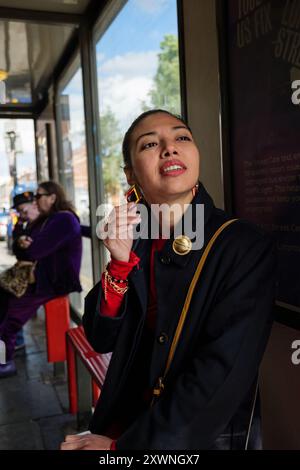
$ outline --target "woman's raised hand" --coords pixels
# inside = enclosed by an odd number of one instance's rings
[[[140,214],[137,214],[137,205],[132,202],[117,206],[112,210],[107,219],[102,231],[100,229],[100,237],[106,247],[110,252],[113,259],[128,262],[133,243],[133,225],[140,223],[141,219]]]

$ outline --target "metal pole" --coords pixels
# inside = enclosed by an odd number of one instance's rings
[[[17,168],[16,163],[17,165],[16,158],[16,139],[17,135],[16,134],[14,130],[6,132],[9,140],[10,150],[10,156],[9,160],[10,160],[9,164],[10,168],[10,174],[13,179],[14,183],[14,186],[17,186],[18,183],[17,178]]]

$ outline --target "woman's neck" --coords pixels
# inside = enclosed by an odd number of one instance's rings
[[[159,218],[159,222],[160,230],[163,226],[167,228],[170,227],[170,230],[172,230],[182,217],[189,205],[192,201],[194,196],[190,190],[183,195],[177,196],[162,200],[153,200],[149,205],[155,204],[156,208],[160,208],[158,215],[155,210],[153,210],[154,216]]]

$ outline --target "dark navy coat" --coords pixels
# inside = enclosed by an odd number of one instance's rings
[[[140,383],[146,379],[148,388],[154,387],[157,379],[163,373],[173,337],[190,283],[206,244],[218,228],[231,217],[216,207],[201,183],[199,191],[192,203],[202,203],[205,207],[205,240],[203,248],[183,256],[177,255],[172,248],[172,238],[167,241],[161,252],[157,252],[154,260],[157,295],[157,315],[155,339],[149,353],[149,358],[141,354],[148,293],[150,241],[141,239],[134,252],[141,258],[140,265],[134,268],[129,277],[129,289],[126,294],[118,317],[112,318],[101,315],[99,308],[102,292],[101,283],[97,284],[86,297],[83,322],[87,338],[95,350],[102,353],[113,351],[104,386],[90,426],[92,433],[104,434],[112,421],[117,420],[126,412],[129,426],[117,441],[117,449],[212,449],[217,438],[228,429],[234,432],[247,427],[250,412],[245,405],[249,399],[249,392],[255,380],[271,329],[273,304],[275,293],[276,260],[274,243],[260,228],[244,220],[239,220],[225,229],[213,246],[195,290],[181,337],[165,383],[165,391],[152,408],[148,406],[144,408],[138,406],[138,395],[142,390]]]

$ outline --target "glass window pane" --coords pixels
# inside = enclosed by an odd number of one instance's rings
[[[60,168],[61,178],[68,197],[74,204],[82,225],[90,225],[89,214],[88,170],[87,165],[87,156],[85,136],[84,110],[82,76],[81,68],[78,68],[76,72],[60,93],[61,131],[62,138],[63,160]],[[81,279],[83,290],[81,295],[72,294],[71,299],[74,307],[81,313],[83,312],[83,299],[93,285],[93,278],[91,240],[83,238],[83,256],[81,270]]]
[[[88,181],[87,156],[85,136],[84,110],[81,67],[62,91],[60,95],[61,114],[62,118],[61,126],[62,134],[63,158],[62,179],[64,183],[67,195],[74,203],[82,224],[89,225],[89,204]]]
[[[180,94],[178,42],[177,7],[176,0],[129,0],[97,42],[96,46],[100,124],[100,144],[105,194],[105,201],[113,204],[118,202],[120,195],[124,193],[128,186],[122,168],[121,144],[124,133],[136,116],[145,110],[158,107],[180,114]]]
[[[0,119],[0,225],[0,271],[11,266],[15,263],[16,259],[12,254],[12,236],[13,226],[17,219],[16,212],[11,208],[14,195],[30,190],[35,192],[37,183],[36,178],[36,163],[35,154],[34,125],[32,120],[14,120]]]
[[[0,152],[1,156],[0,161],[0,207],[10,208],[12,201],[12,190],[18,191],[18,186],[20,186],[19,191],[30,189],[36,190],[36,165],[34,131],[34,125],[32,120],[14,120],[0,119]]]

